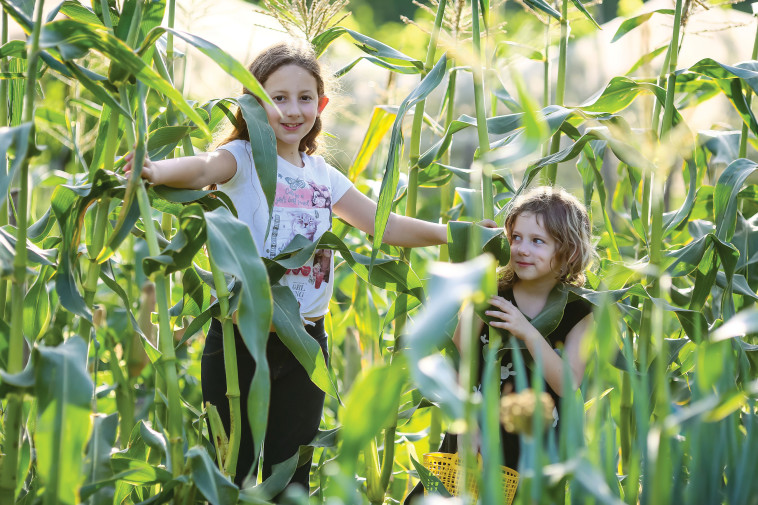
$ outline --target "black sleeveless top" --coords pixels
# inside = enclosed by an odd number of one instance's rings
[[[579,321],[592,312],[592,305],[582,298],[567,301],[560,321],[552,332],[545,337],[552,347],[562,353],[567,335]],[[507,347],[508,341],[501,343],[505,348],[501,350],[502,356],[500,361],[501,381],[501,392],[515,391],[515,378],[516,372],[513,361],[513,350]],[[506,466],[513,469],[517,469],[520,450],[519,435],[506,431],[501,424],[501,433],[503,457]],[[482,375],[484,367],[484,359],[489,341],[490,326],[485,323],[479,337],[480,361],[478,390],[481,391]],[[556,407],[553,412],[554,423],[553,428],[557,427],[560,404],[560,396],[545,383],[545,389],[552,397]],[[526,366],[527,375],[526,380],[527,385],[531,383],[531,367],[533,360],[527,349],[522,349],[521,353]],[[508,288],[497,293],[517,306],[512,289]]]

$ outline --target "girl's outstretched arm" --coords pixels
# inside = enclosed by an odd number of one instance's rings
[[[546,382],[555,393],[562,397],[564,390],[563,359],[539,332],[526,318],[516,306],[504,298],[498,296],[491,298],[490,303],[498,310],[489,310],[484,313],[497,319],[490,322],[491,326],[509,331],[513,335],[524,342],[531,356],[536,359],[538,355],[542,356],[543,362],[543,370]],[[575,389],[581,382],[584,372],[586,363],[582,355],[582,343],[585,336],[592,324],[593,318],[592,314],[588,314],[575,325],[569,332],[566,337],[563,353],[566,357],[572,373],[573,381],[570,388]]]
[[[201,189],[212,184],[224,183],[234,176],[237,168],[235,158],[229,151],[221,149],[216,151],[190,156],[169,159],[153,162],[146,158],[141,175],[142,178],[155,185],[166,185],[171,187],[189,189]],[[133,153],[129,153],[126,158],[127,162],[124,169],[127,173],[131,170],[133,161]]]
[[[428,222],[391,213],[383,237],[383,242],[391,245],[403,247],[412,247],[447,244],[447,227],[442,224]],[[377,207],[376,203],[370,199],[353,186],[332,207],[335,213],[351,225],[370,235],[374,235],[374,225]]]

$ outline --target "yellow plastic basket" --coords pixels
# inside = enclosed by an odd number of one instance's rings
[[[423,465],[442,482],[448,492],[453,496],[460,496],[460,491],[458,481],[460,470],[458,454],[442,453],[438,452],[436,453],[428,453],[423,455]],[[502,477],[503,491],[506,497],[508,505],[512,505],[518,484],[519,476],[518,472],[508,467],[502,466]],[[471,479],[467,487],[469,493],[475,501],[478,496],[478,488],[474,479]]]

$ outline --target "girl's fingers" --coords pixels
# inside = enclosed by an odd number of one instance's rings
[[[508,317],[508,314],[504,312],[496,311],[485,311],[485,315],[505,321]]]

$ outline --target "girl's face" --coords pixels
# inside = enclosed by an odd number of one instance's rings
[[[319,96],[316,78],[308,71],[297,65],[291,64],[280,67],[270,75],[262,85],[281,112],[281,116],[274,107],[268,104],[263,104],[269,122],[275,134],[277,141],[277,150],[279,155],[291,162],[297,161],[296,165],[301,165],[299,150],[300,141],[310,132],[319,114],[318,109]]]
[[[516,218],[509,242],[511,253],[510,263],[519,280],[531,283],[550,282],[556,282],[559,272],[554,268],[558,265],[556,255],[557,243],[544,227],[542,218],[532,213],[521,213]]]

